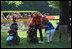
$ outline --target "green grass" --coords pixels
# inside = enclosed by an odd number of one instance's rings
[[[26,39],[27,35],[26,31],[18,31],[18,33],[20,37],[20,45],[14,46],[7,46],[6,43],[6,39],[8,34],[6,33],[8,32],[2,32],[1,35],[1,48],[71,48],[71,41],[70,43],[67,39],[67,36],[65,35],[64,34],[61,41],[56,41],[58,38],[58,34],[59,36],[58,32],[53,38],[53,43],[51,44],[46,43],[40,44],[31,44],[27,42],[27,37]],[[43,31],[43,36],[45,42],[46,39],[46,35]],[[38,35],[38,39],[39,37],[39,33],[36,35]],[[41,39],[39,39],[39,40],[40,40]]]

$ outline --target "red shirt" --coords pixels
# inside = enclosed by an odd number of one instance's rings
[[[42,17],[40,16],[36,16],[38,17],[34,17],[32,21],[33,24],[41,24],[42,20]]]
[[[46,19],[46,16],[45,16],[41,18],[43,19],[42,20]]]

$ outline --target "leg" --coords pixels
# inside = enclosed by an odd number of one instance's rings
[[[62,33],[60,33],[59,38],[60,40],[62,37]]]
[[[37,37],[37,25],[35,25],[35,31]]]
[[[47,41],[48,42],[50,42],[50,32],[48,31],[46,31]]]
[[[52,31],[51,29],[50,35],[51,33],[50,40],[51,42],[52,40],[52,38],[55,33],[55,29],[53,29]]]
[[[59,39],[60,41],[62,37],[62,33],[63,29],[62,30],[63,26],[61,24],[59,27]]]
[[[35,31],[37,37],[37,28]]]
[[[40,27],[39,30],[41,41],[43,41],[42,29]]]

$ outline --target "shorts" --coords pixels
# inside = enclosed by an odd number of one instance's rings
[[[68,32],[67,25],[60,25],[59,28],[59,32],[62,33],[67,33]]]
[[[46,30],[46,34],[48,34],[56,31],[54,30],[56,29],[52,29],[47,31]]]
[[[8,36],[6,40],[12,40],[14,37],[15,36]]]

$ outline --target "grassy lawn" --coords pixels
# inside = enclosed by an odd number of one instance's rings
[[[20,45],[14,46],[9,46],[5,45],[6,43],[6,39],[8,34],[6,33],[8,32],[2,32],[1,35],[1,48],[71,48],[71,41],[70,43],[67,39],[67,36],[65,35],[63,35],[62,40],[58,41],[56,41],[58,38],[59,33],[58,35],[58,33],[54,35],[56,36],[53,37],[53,43],[49,44],[48,43],[38,44],[31,44],[27,43],[27,39],[26,38],[27,36],[26,31],[18,31],[18,33],[20,37]],[[43,34],[44,42],[46,39],[46,35],[44,31]],[[38,39],[39,37],[39,32],[38,34]],[[40,40],[40,39],[39,38],[39,40]]]

